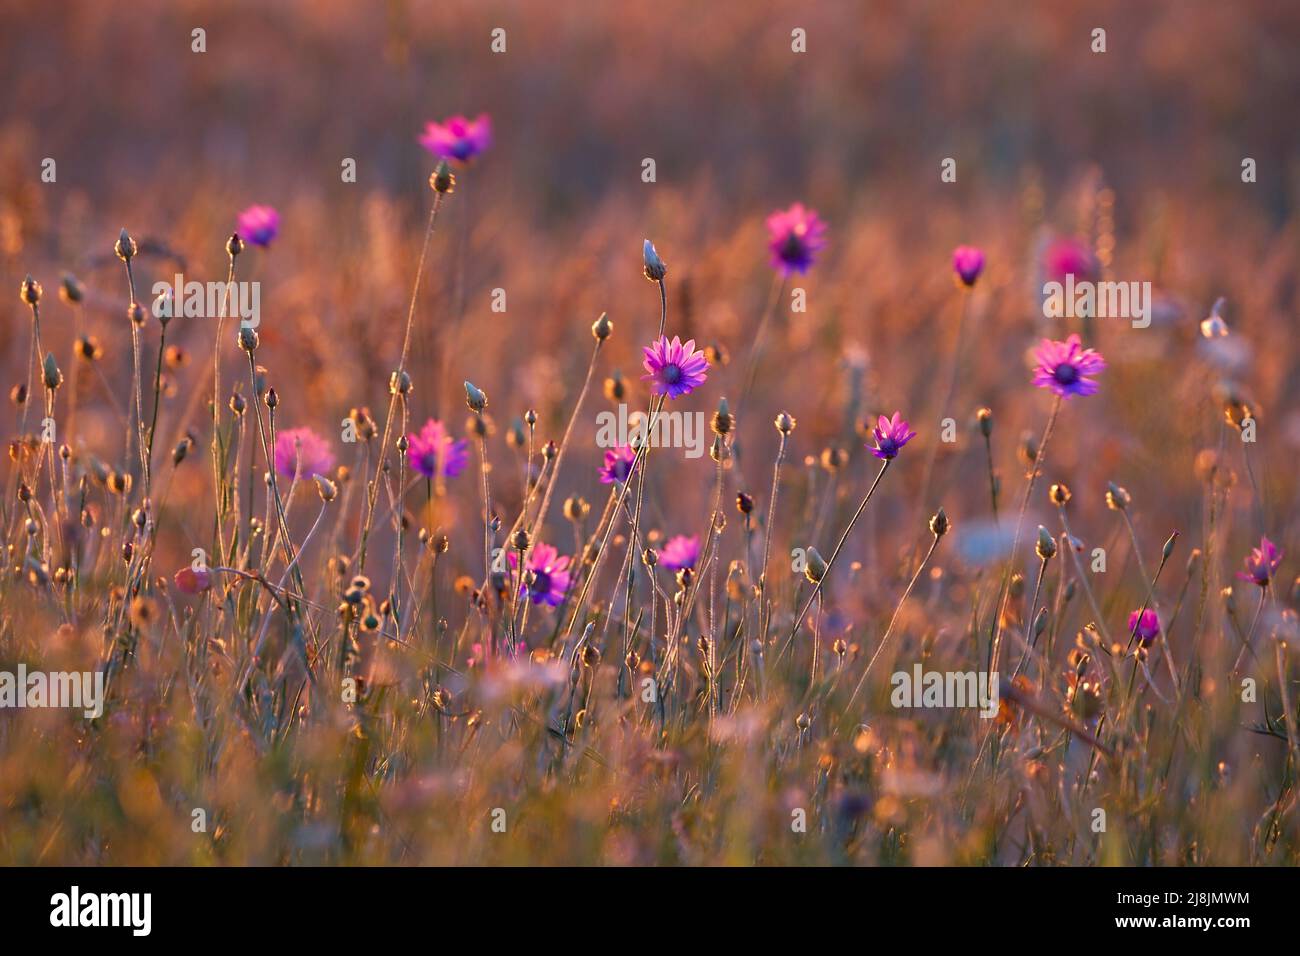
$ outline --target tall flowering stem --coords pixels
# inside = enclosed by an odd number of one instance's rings
[[[815,600],[827,581],[837,558],[855,525],[883,478],[893,459],[889,458],[883,461],[880,469],[859,506],[839,538],[835,547],[826,563],[826,568],[796,619],[790,633],[790,638],[794,637]]]
[[[397,390],[392,390],[380,448],[379,458],[368,488],[365,518],[361,534],[358,559],[358,574],[364,570],[369,536],[373,522],[380,481],[387,459],[398,398]],[[429,248],[444,193],[436,191],[422,246],[410,301],[401,354],[396,375],[399,379],[404,371],[409,352],[415,311]]]
[[[1010,594],[1010,581],[1018,554],[1022,536],[1024,519],[1033,490],[1045,460],[1045,455],[1064,397],[1058,393],[1055,398],[1043,433],[1036,450],[1018,514],[1010,557],[1004,574],[997,608],[993,623],[993,638],[990,644],[988,672],[996,672],[999,657],[1001,637],[1001,623]]]

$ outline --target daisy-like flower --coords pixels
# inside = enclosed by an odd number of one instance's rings
[[[463,471],[469,460],[468,442],[464,440],[454,440],[439,420],[429,419],[418,433],[408,434],[408,459],[411,467],[426,478],[455,477]]]
[[[1150,645],[1160,634],[1160,622],[1156,611],[1149,608],[1141,611],[1135,610],[1129,615],[1128,624],[1130,633],[1134,634],[1141,645],[1145,647]]]
[[[327,476],[334,463],[334,457],[328,443],[311,429],[306,427],[282,431],[277,435],[274,451],[274,463],[277,473],[289,479],[309,479],[318,475]]]
[[[1106,368],[1106,363],[1100,354],[1091,349],[1084,349],[1079,336],[1072,333],[1065,342],[1044,339],[1035,354],[1038,363],[1034,372],[1033,384],[1039,387],[1048,388],[1061,397],[1076,395],[1085,396],[1094,394],[1098,388],[1097,382],[1087,376],[1096,375]]]
[[[266,248],[278,233],[280,218],[276,209],[268,205],[252,205],[240,212],[237,218],[237,234],[246,241]]]
[[[491,125],[489,116],[485,113],[472,120],[460,115],[450,117],[442,123],[428,121],[424,134],[419,137],[420,144],[431,153],[437,156],[462,165],[467,164],[491,145]]]
[[[612,484],[625,482],[633,469],[636,455],[635,450],[629,445],[625,445],[618,448],[605,451],[603,464],[599,470],[599,476],[601,483]]]
[[[675,571],[687,568],[694,568],[699,556],[700,543],[698,536],[685,536],[679,535],[670,539],[661,550],[658,563],[669,569]]]
[[[570,556],[560,556],[555,547],[538,541],[529,553],[525,567],[527,572],[519,592],[528,596],[534,604],[546,604],[555,608],[562,603],[571,585],[570,567]],[[507,555],[512,570],[518,566],[518,554],[512,551]]]
[[[1067,275],[1073,275],[1076,281],[1095,279],[1099,271],[1096,258],[1086,243],[1076,238],[1062,238],[1052,243],[1044,253],[1044,267],[1050,278],[1060,281]]]
[[[814,254],[824,248],[827,242],[825,237],[828,227],[815,211],[805,207],[800,203],[795,203],[787,209],[773,212],[766,220],[768,232],[772,266],[786,276],[796,273],[804,275],[814,262]]]
[[[695,349],[695,342],[692,338],[683,344],[677,335],[670,341],[665,336],[661,336],[651,346],[642,348],[645,355],[643,366],[649,374],[642,376],[642,380],[653,381],[652,390],[656,395],[666,395],[672,399],[688,394],[703,384],[707,378],[708,363],[703,352]]]
[[[1268,587],[1281,562],[1283,554],[1272,541],[1262,535],[1259,547],[1252,549],[1248,557],[1243,560],[1247,571],[1237,572],[1236,577],[1243,580],[1252,582],[1262,588]]]
[[[958,246],[953,253],[953,269],[962,283],[967,287],[973,287],[984,267],[985,259],[983,252],[978,248],[971,246]]]
[[[879,415],[877,424],[873,431],[875,447],[867,446],[873,455],[882,460],[889,460],[895,458],[900,450],[917,434],[911,430],[909,424],[901,418],[901,413],[896,411],[890,419]]]

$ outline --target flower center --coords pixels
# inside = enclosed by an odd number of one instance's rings
[[[1072,384],[1078,380],[1079,376],[1078,370],[1074,365],[1067,363],[1061,363],[1054,371],[1053,375],[1057,382],[1064,385]]]
[[[681,379],[681,369],[677,364],[671,363],[664,366],[662,373],[663,380],[667,384],[675,384]]]
[[[551,588],[551,581],[549,573],[544,570],[534,570],[534,577],[531,589],[534,593],[544,594],[550,592]]]

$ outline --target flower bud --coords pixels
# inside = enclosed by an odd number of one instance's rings
[[[606,340],[612,332],[613,324],[606,313],[602,312],[600,316],[592,325],[592,333],[598,342],[602,342]]]
[[[649,281],[661,282],[666,276],[666,266],[649,239],[645,239],[643,246],[643,252],[644,274]]]
[[[464,386],[466,394],[467,405],[474,412],[482,412],[487,404],[487,397],[483,392],[468,381],[464,381]]]
[[[946,534],[950,528],[950,522],[943,508],[939,507],[937,511],[929,520],[929,528],[936,539],[940,538]]]
[[[1038,531],[1038,538],[1036,546],[1036,553],[1042,561],[1050,560],[1057,552],[1057,545],[1052,535],[1045,527],[1040,525]]]
[[[138,251],[138,247],[135,241],[129,234],[125,227],[122,227],[119,237],[114,246],[114,250],[117,256],[125,262],[128,262],[135,257]]]

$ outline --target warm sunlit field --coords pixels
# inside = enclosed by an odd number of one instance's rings
[[[339,2],[17,3],[0,9],[0,369],[8,450],[0,502],[0,864],[1294,865],[1300,862],[1300,588],[1300,336],[1299,8],[1287,3],[647,3]],[[1043,290],[1051,284],[1131,290],[1084,310]],[[967,674],[980,699],[952,700]]]

